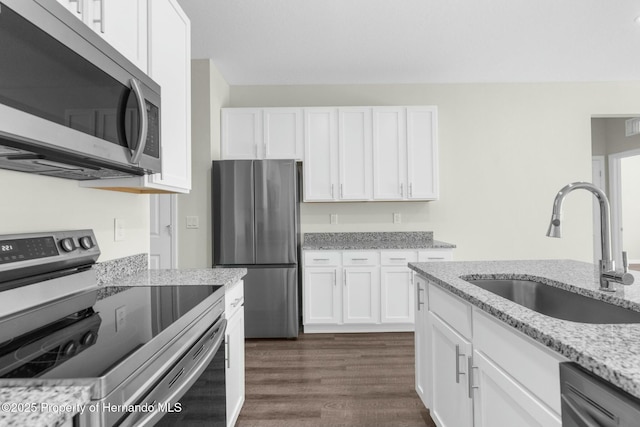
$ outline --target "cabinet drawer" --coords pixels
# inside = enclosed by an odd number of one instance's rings
[[[242,280],[228,286],[225,290],[225,317],[228,319],[242,306],[244,298],[244,285]]]
[[[474,308],[473,312],[474,348],[484,354],[517,381],[522,384],[534,395],[559,415],[561,412],[559,363],[568,360],[558,354],[549,350],[534,340],[493,319],[489,315],[478,309]]]
[[[429,282],[428,291],[428,301],[429,311],[437,315],[459,333],[464,337],[470,340],[472,335],[471,322],[471,306],[466,302],[433,284]]]
[[[343,266],[373,265],[379,265],[379,254],[376,252],[371,252],[343,252],[342,257]]]
[[[305,266],[340,266],[340,261],[341,255],[339,252],[319,251],[315,251],[311,252],[305,252]]]
[[[418,256],[418,262],[430,262],[445,261],[449,261],[453,260],[453,249],[431,249],[429,250],[419,251]]]
[[[413,251],[382,251],[380,255],[381,257],[381,265],[386,266],[406,266],[410,262],[417,262],[417,253]]]

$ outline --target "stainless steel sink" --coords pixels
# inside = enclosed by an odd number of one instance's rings
[[[482,288],[542,314],[559,319],[576,322],[601,324],[640,323],[640,312],[634,311],[558,288],[534,281],[526,280],[502,279],[478,279],[467,281]]]

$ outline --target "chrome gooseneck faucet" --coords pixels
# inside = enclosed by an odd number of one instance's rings
[[[611,232],[610,209],[608,198],[604,192],[592,184],[587,182],[575,182],[567,185],[558,192],[554,200],[551,221],[547,232],[547,236],[557,238],[561,238],[561,220],[562,204],[566,196],[575,189],[583,189],[591,192],[598,200],[599,204],[601,227],[601,238],[602,258],[599,262],[600,280],[600,290],[612,292],[615,291],[612,283],[619,283],[625,285],[631,285],[634,281],[634,276],[628,272],[628,265],[626,252],[622,252],[623,260],[623,271],[616,271],[611,248]]]

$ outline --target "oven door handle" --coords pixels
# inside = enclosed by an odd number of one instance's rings
[[[187,357],[192,349],[212,342],[211,348],[203,352],[198,350],[197,354],[200,360],[196,362],[186,374],[182,374],[174,375],[170,385],[166,389],[165,393],[161,394],[155,394],[153,389],[139,404],[148,404],[160,402],[168,403],[171,402],[176,403],[199,378],[221,348],[227,328],[227,319],[221,318],[210,328],[203,335],[199,340],[183,354]],[[163,414],[162,412],[155,410],[141,414],[137,413],[133,413],[122,421],[121,426],[151,426],[155,424]],[[186,357],[183,357],[172,369],[185,361]],[[198,357],[193,357],[194,361]]]

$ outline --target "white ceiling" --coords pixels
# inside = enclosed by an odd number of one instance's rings
[[[640,80],[640,25],[633,20],[640,15],[640,3],[636,0],[179,0],[192,24],[192,57],[211,58],[230,85],[408,83],[483,82],[613,81]]]

